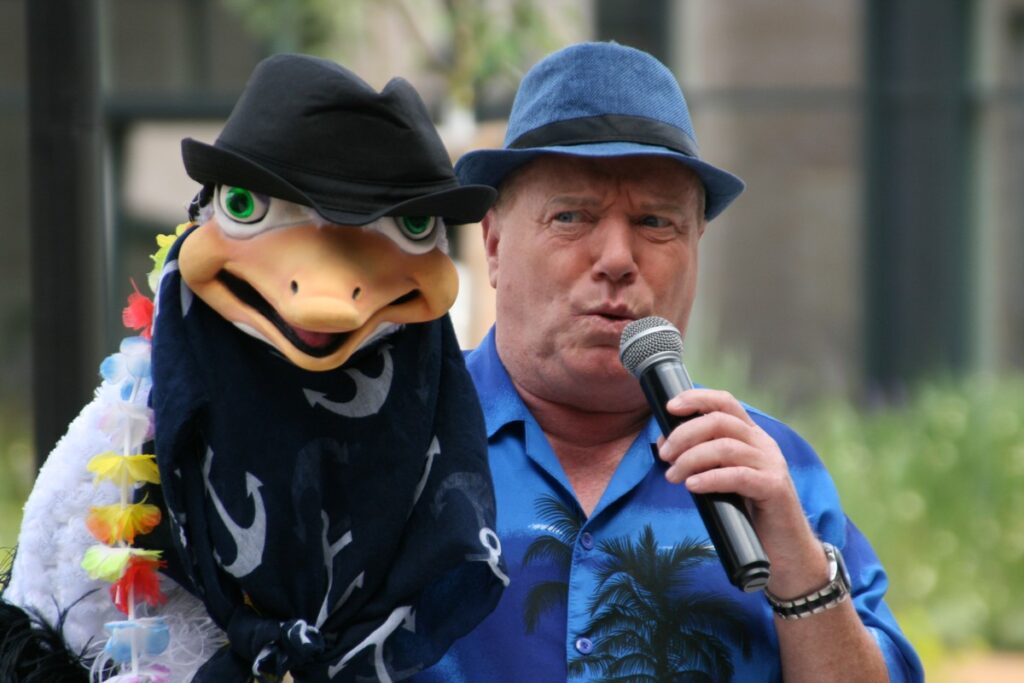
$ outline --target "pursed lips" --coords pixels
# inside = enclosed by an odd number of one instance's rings
[[[598,316],[613,320],[624,320],[631,321],[640,318],[628,305],[602,305],[583,309],[583,315]]]
[[[585,308],[577,315],[588,322],[588,327],[604,335],[606,334],[610,337],[614,337],[614,341],[617,345],[619,336],[626,325],[640,317],[629,307],[625,305],[602,305],[590,308]]]

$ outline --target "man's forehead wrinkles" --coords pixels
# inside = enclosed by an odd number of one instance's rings
[[[602,203],[601,197],[596,193],[580,193],[551,195],[545,202],[545,206],[596,206]]]
[[[690,188],[684,185],[675,187],[670,190],[656,187],[646,184],[637,184],[626,187],[624,193],[630,202],[640,208],[652,210],[673,210],[682,211],[689,202],[691,193]]]
[[[635,205],[639,211],[647,213],[685,215],[687,211],[683,203],[679,202],[640,202]]]
[[[514,180],[517,188],[506,196],[523,193],[538,216],[554,207],[583,208],[605,204],[616,197],[624,197],[639,212],[655,213],[669,211],[678,214],[688,214],[692,210],[701,211],[700,193],[703,188],[692,172],[675,162],[657,158],[630,157],[591,159],[550,155],[531,161]]]
[[[627,203],[639,210],[684,212],[690,200],[688,188],[681,188],[672,192],[661,192],[641,184],[633,186],[616,183],[615,188],[604,188],[596,187],[582,188],[578,191],[563,192],[556,189],[550,190],[542,205],[546,207],[593,207],[602,205],[618,197],[626,199]]]

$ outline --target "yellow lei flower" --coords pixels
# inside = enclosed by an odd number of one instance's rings
[[[102,479],[107,479],[119,485],[127,478],[130,483],[148,482],[155,484],[160,484],[159,471],[153,454],[122,455],[108,451],[93,457],[87,465],[87,469],[96,475],[94,483]]]
[[[83,558],[81,566],[93,580],[101,580],[113,583],[119,580],[123,575],[129,563],[130,559],[134,556],[152,560],[159,560],[162,551],[140,549],[129,547],[110,547],[103,545],[94,545],[87,550]]]
[[[147,534],[158,525],[161,519],[161,511],[157,506],[146,503],[137,503],[124,506],[117,504],[92,507],[86,522],[87,527],[96,539],[108,545],[123,541],[134,544],[135,536]]]

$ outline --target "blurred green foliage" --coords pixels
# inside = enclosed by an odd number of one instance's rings
[[[472,110],[475,98],[475,90],[493,78],[508,78],[514,88],[528,64],[565,43],[557,35],[557,20],[567,20],[578,26],[583,20],[581,12],[570,5],[557,11],[545,7],[543,0],[510,0],[500,3],[483,0],[321,0],[222,0],[223,4],[238,15],[252,34],[262,39],[273,52],[298,50],[345,62],[360,48],[382,49],[374,43],[381,37],[366,28],[374,22],[392,20],[391,24],[400,26],[424,68],[441,76],[446,84],[445,91],[454,104]]]
[[[902,404],[863,411],[844,401],[826,401],[801,412],[791,423],[814,445],[836,480],[847,513],[869,538],[885,565],[892,583],[887,601],[916,643],[940,643],[947,647],[975,646],[980,641],[1000,649],[1024,649],[1024,376],[933,381],[918,386]]]
[[[24,410],[17,406],[5,405],[0,408],[0,569],[4,566],[7,551],[15,545],[21,518],[22,508],[35,476],[34,453],[31,442],[31,423]]]
[[[835,479],[846,513],[870,540],[886,569],[891,583],[886,600],[926,663],[942,660],[949,650],[980,647],[1024,651],[1024,375],[1009,373],[998,377],[934,378],[916,385],[902,400],[866,407],[843,397],[822,398],[809,404],[789,405],[786,386],[752,387],[749,359],[742,354],[710,351],[690,366],[695,378],[708,386],[726,388],[745,401],[786,421],[812,444]]]

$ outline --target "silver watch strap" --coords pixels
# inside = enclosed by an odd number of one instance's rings
[[[850,595],[850,582],[840,550],[830,544],[824,543],[824,550],[829,563],[829,581],[824,587],[803,596],[789,600],[782,600],[766,589],[764,593],[774,612],[784,619],[789,620],[801,619],[830,609],[844,602]]]

